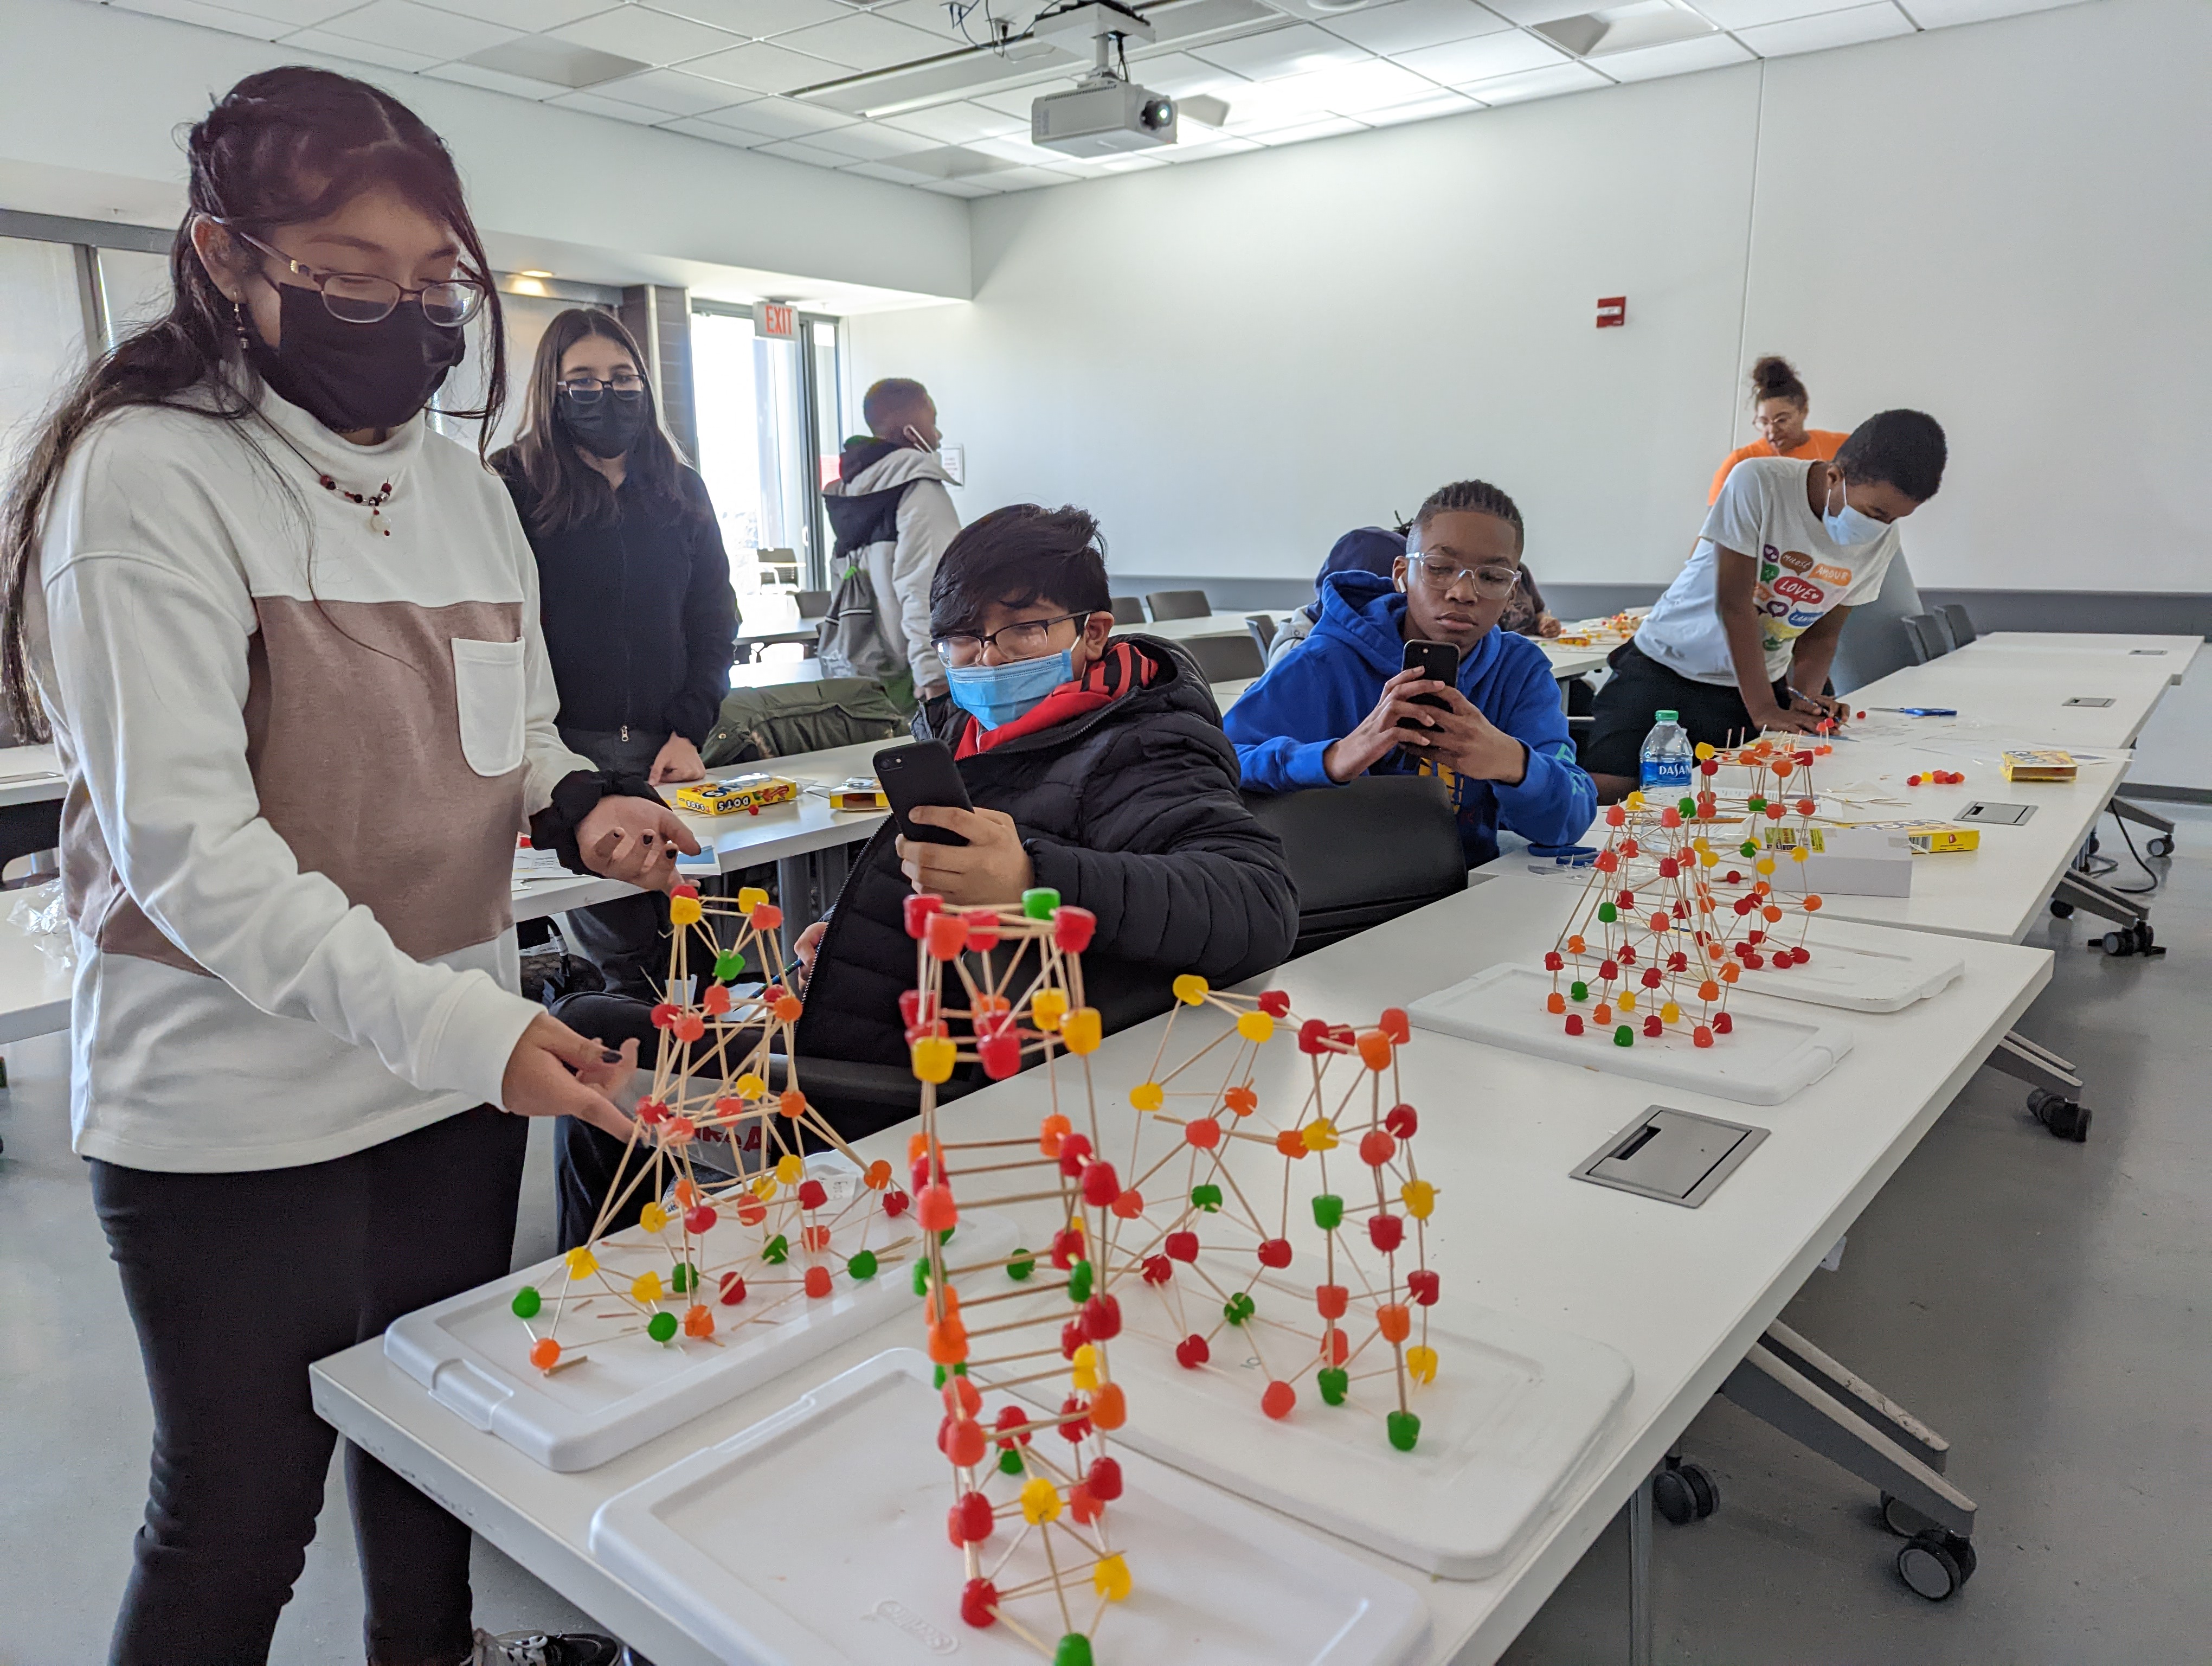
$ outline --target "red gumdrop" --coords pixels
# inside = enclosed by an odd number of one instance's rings
[[[1663,973],[1660,968],[1655,966],[1646,969],[1640,976],[1642,985],[1648,988],[1657,988],[1663,981]]]
[[[1121,1332],[1122,1322],[1118,1300],[1110,1294],[1101,1293],[1091,1297],[1085,1304],[1082,1316],[1083,1329],[1088,1340],[1094,1341],[1109,1341]]]
[[[969,910],[963,917],[966,922],[969,948],[979,952],[987,952],[997,946],[1000,935],[1000,922],[995,911],[987,909]]]
[[[909,1182],[911,1189],[918,1193],[929,1186],[933,1182],[933,1165],[928,1155],[915,1158],[910,1165]]]
[[[1594,860],[1594,866],[1600,873],[1611,873],[1617,872],[1620,865],[1620,859],[1616,852],[1609,850],[1601,850]]]
[[[1711,1026],[1716,1035],[1725,1035],[1732,1032],[1733,1026],[1732,1016],[1724,1011],[1714,1015]]]
[[[1059,1160],[1061,1174],[1074,1179],[1081,1175],[1085,1164],[1093,1154],[1093,1147],[1088,1137],[1077,1132],[1062,1135]]]
[[[1074,905],[1062,904],[1055,912],[1053,921],[1054,939],[1056,947],[1063,953],[1082,953],[1087,950],[1096,932],[1097,917],[1091,911]]]
[[[1165,1255],[1157,1255],[1145,1259],[1141,1265],[1141,1277],[1146,1283],[1157,1285],[1170,1281],[1173,1274],[1172,1262]]]
[[[1633,964],[1637,959],[1637,953],[1633,945],[1624,943],[1618,952],[1619,961],[1624,965]]]
[[[717,1211],[709,1205],[701,1204],[686,1212],[684,1219],[686,1230],[695,1235],[703,1235],[715,1225],[719,1219]]]
[[[930,919],[942,910],[942,898],[933,894],[915,894],[903,898],[902,918],[905,932],[910,938],[918,940],[926,936]],[[755,915],[757,920],[757,908]]]
[[[1290,1009],[1290,997],[1287,992],[1279,989],[1263,991],[1255,998],[1258,1009],[1278,1019],[1286,1017]]]
[[[827,1189],[821,1182],[811,1178],[802,1182],[798,1193],[799,1201],[802,1208],[807,1210],[820,1209],[828,1200]]]
[[[640,1101],[636,1108],[637,1118],[649,1126],[666,1122],[669,1114],[665,1105],[655,1100],[646,1098]]]
[[[1382,1212],[1370,1217],[1368,1225],[1370,1241],[1376,1250],[1387,1254],[1395,1251],[1403,1242],[1405,1231],[1404,1219],[1401,1217]]]
[[[831,1274],[827,1268],[817,1265],[806,1269],[804,1280],[805,1292],[808,1297],[817,1299],[826,1298],[830,1294],[833,1287]]]
[[[921,1190],[916,1200],[915,1214],[917,1225],[926,1232],[941,1231],[957,1225],[958,1215],[957,1203],[949,1188],[933,1183]]]
[[[1328,1363],[1332,1365],[1343,1365],[1348,1359],[1350,1351],[1349,1337],[1342,1329],[1331,1328],[1328,1335],[1326,1347],[1324,1350]]]
[[[1418,1130],[1419,1115],[1412,1105],[1402,1103],[1395,1106],[1385,1116],[1384,1125],[1390,1133],[1401,1140],[1412,1138]]]
[[[1114,1215],[1121,1219],[1136,1219],[1143,1214],[1145,1206],[1142,1194],[1133,1188],[1121,1191],[1113,1201],[1109,1207]]]
[[[1579,1036],[1584,1032],[1584,1021],[1579,1014],[1570,1013],[1565,1019],[1564,1032],[1570,1036]]]
[[[1088,1526],[1103,1514],[1103,1504],[1095,1497],[1085,1482],[1079,1481],[1069,1488],[1067,1495],[1068,1514],[1078,1525]]]
[[[1297,1043],[1303,1053],[1319,1055],[1328,1050],[1327,1042],[1330,1033],[1330,1027],[1324,1019],[1315,1018],[1306,1020],[1300,1027]]]
[[[981,1425],[972,1420],[947,1417],[940,1439],[941,1449],[956,1468],[971,1468],[983,1461],[987,1444],[984,1432]]]
[[[994,1513],[990,1502],[982,1493],[972,1490],[963,1493],[948,1512],[948,1537],[956,1547],[988,1540],[995,1526]]]
[[[1667,828],[1679,828],[1683,821],[1679,808],[1673,805],[1663,807],[1661,813],[1661,825]],[[1672,864],[1662,864],[1662,876],[1672,877],[1668,872]]]
[[[702,1014],[696,1012],[681,1013],[671,1027],[671,1032],[676,1039],[687,1043],[702,1040],[705,1031],[705,1020]]]
[[[782,909],[777,905],[763,903],[757,905],[749,919],[752,926],[763,933],[775,931],[782,925],[784,917]]]
[[[1089,1162],[1082,1170],[1080,1184],[1085,1201],[1094,1207],[1103,1207],[1111,1204],[1122,1190],[1113,1164],[1102,1160]]]
[[[1378,1017],[1377,1026],[1395,1045],[1409,1044],[1411,1037],[1410,1018],[1405,1009],[1394,1006],[1385,1008]]]
[[[1058,1433],[1072,1444],[1078,1444],[1091,1432],[1091,1424],[1086,1416],[1079,1415],[1086,1410],[1085,1402],[1079,1395],[1070,1395],[1063,1402],[1060,1410],[1060,1416],[1066,1420],[1058,1425]]]
[[[1084,1258],[1085,1250],[1084,1234],[1070,1227],[1054,1235],[1048,1254],[1052,1265],[1058,1270],[1068,1270],[1075,1262]]]
[[[1257,1256],[1262,1266],[1278,1270],[1289,1265],[1292,1257],[1291,1245],[1286,1238],[1273,1238],[1262,1241],[1257,1248]]]
[[[731,994],[726,985],[710,984],[701,998],[701,1006],[706,1013],[720,1016],[729,1012],[732,1004]]]
[[[909,1207],[910,1199],[905,1192],[894,1189],[885,1192],[882,1201],[882,1208],[886,1217],[896,1219]]]
[[[1063,1357],[1072,1360],[1077,1351],[1088,1341],[1079,1317],[1065,1322],[1060,1339]]]
[[[909,988],[901,992],[897,1000],[903,1028],[913,1030],[921,1023],[924,993],[918,989]],[[931,1010],[933,1017],[934,1010],[933,1005]]]
[[[1021,1067],[1021,1040],[1018,1031],[1000,1030],[978,1040],[975,1050],[986,1077],[994,1080],[1004,1079],[1018,1073]]]
[[[1422,1306],[1434,1305],[1438,1298],[1440,1285],[1439,1274],[1432,1269],[1420,1268],[1408,1273],[1406,1282],[1410,1300]]]
[[[1396,1140],[1386,1128],[1370,1129],[1362,1136],[1358,1149],[1361,1160],[1370,1168],[1379,1168],[1389,1161],[1395,1152]]]
[[[1668,970],[1677,973],[1686,970],[1687,966],[1687,958],[1685,952],[1678,951],[1670,954],[1666,964]]]
[[[1713,1031],[1710,1026],[1699,1024],[1693,1031],[1693,1045],[1698,1048],[1710,1048],[1713,1043]]]
[[[1218,1144],[1221,1133],[1220,1125],[1210,1117],[1194,1119],[1184,1125],[1184,1138],[1189,1145],[1201,1150],[1211,1150]]]
[[[966,949],[968,941],[968,927],[964,916],[939,911],[931,915],[927,923],[924,939],[928,954],[934,959],[944,961],[954,959]]]
[[[1188,1369],[1196,1369],[1209,1362],[1210,1348],[1206,1338],[1193,1333],[1176,1344],[1175,1353],[1179,1365]]]
[[[1717,775],[1720,765],[1717,758],[1708,758],[1700,762],[1698,766],[1701,773],[1709,776]]]
[[[1124,1487],[1124,1480],[1119,1462],[1110,1456],[1102,1456],[1094,1461],[1085,1478],[1085,1481],[1096,1499],[1109,1503],[1121,1496]]]
[[[1279,1420],[1288,1416],[1296,1405],[1296,1394],[1291,1383],[1278,1380],[1270,1383],[1263,1392],[1261,1408],[1268,1418]]]
[[[655,1028],[669,1029],[676,1023],[680,1010],[672,1003],[662,1002],[652,1006],[650,1016],[651,1022]]]
[[[1332,1321],[1343,1317],[1348,1308],[1349,1292],[1347,1287],[1340,1285],[1323,1285],[1316,1286],[1316,1293],[1317,1310],[1322,1318]]]
[[[1648,1037],[1656,1038],[1663,1035],[1663,1025],[1658,1015],[1653,1014],[1646,1017],[1644,1023],[1644,1034]]]
[[[1543,963],[1546,970],[1557,971],[1563,970],[1565,964],[1563,956],[1556,950],[1545,953]]]
[[[1167,1256],[1172,1259],[1188,1263],[1194,1262],[1199,1252],[1200,1243],[1197,1233],[1190,1231],[1180,1231],[1167,1234],[1163,1247]]]
[[[961,1618],[969,1626],[984,1629],[994,1623],[999,1596],[995,1586],[987,1579],[978,1578],[969,1580],[963,1589],[960,1606]]]
[[[1607,807],[1604,818],[1607,825],[1617,828],[1626,825],[1626,812],[1623,806],[1616,804]]]
[[[720,1280],[720,1302],[726,1305],[740,1304],[745,1298],[747,1292],[744,1279],[734,1272],[722,1274]]]
[[[1757,952],[1747,952],[1742,953],[1741,958],[1745,967],[1754,970],[1763,967],[1765,958]]]

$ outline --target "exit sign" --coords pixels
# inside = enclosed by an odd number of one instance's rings
[[[769,301],[757,302],[754,311],[754,319],[757,335],[773,339],[796,340],[798,334],[798,320],[795,309],[791,306]]]
[[[1596,304],[1596,327],[1601,328],[1625,326],[1626,300],[1625,296],[1599,298]]]

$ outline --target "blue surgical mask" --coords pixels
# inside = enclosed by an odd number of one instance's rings
[[[1027,714],[1060,686],[1073,680],[1074,674],[1071,648],[1055,654],[996,666],[947,666],[948,693],[954,704],[972,714],[986,729],[995,729]]]
[[[1824,527],[1831,539],[1839,546],[1863,545],[1875,540],[1889,529],[1887,524],[1875,520],[1850,506],[1846,497],[1840,509],[1823,514]]]

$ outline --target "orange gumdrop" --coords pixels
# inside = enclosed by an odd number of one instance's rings
[[[1808,895],[1803,900],[1802,907],[1808,912],[1817,911],[1821,906],[1822,899],[1817,895]]]
[[[1039,1145],[1041,1154],[1048,1158],[1059,1157],[1062,1138],[1071,1131],[1071,1122],[1066,1116],[1055,1112],[1044,1117],[1041,1122]]]
[[[528,1358],[532,1365],[542,1371],[549,1371],[557,1363],[562,1351],[561,1345],[554,1339],[548,1337],[538,1340],[530,1349]]]
[[[1257,1098],[1255,1091],[1248,1085],[1238,1085],[1225,1089],[1223,1095],[1224,1103],[1230,1110],[1240,1118],[1249,1115],[1256,1109]]]
[[[1770,903],[1761,909],[1762,917],[1771,924],[1780,921],[1784,915],[1781,908]]]
[[[803,1012],[804,1004],[799,997],[787,994],[777,999],[773,1004],[772,1009],[775,1018],[782,1023],[795,1023]]]
[[[802,1247],[810,1252],[824,1253],[830,1249],[832,1230],[825,1224],[817,1223],[806,1225],[802,1229]],[[809,1274],[810,1286],[811,1283],[811,1268]],[[810,1293],[816,1293],[810,1289]]]
[[[1719,976],[1722,982],[1731,985],[1739,981],[1741,971],[1737,963],[1729,961],[1723,964],[1719,970]]]
[[[1613,1015],[1611,1006],[1607,1003],[1601,1002],[1593,1009],[1592,1017],[1593,1023],[1602,1025],[1610,1022]]]
[[[965,1362],[968,1351],[968,1343],[964,1328],[956,1320],[948,1320],[945,1323],[928,1325],[927,1334],[927,1353],[933,1363],[946,1365]]]
[[[1394,1343],[1404,1341],[1410,1334],[1411,1310],[1404,1304],[1383,1304],[1376,1310],[1378,1328],[1385,1341]]]
[[[1364,1032],[1358,1036],[1357,1044],[1361,1059],[1370,1070],[1378,1073],[1389,1067],[1391,1061],[1393,1045],[1390,1037],[1378,1030]]]
[[[709,1310],[704,1304],[694,1304],[685,1313],[683,1322],[683,1330],[687,1336],[703,1339],[712,1335],[715,1328],[714,1319]]]
[[[678,1205],[687,1209],[696,1204],[699,1194],[696,1183],[689,1177],[678,1179],[673,1189],[673,1194]]]
[[[1556,990],[1547,995],[1547,1011],[1555,1015],[1565,1012],[1565,996]]]
[[[1126,1420],[1126,1402],[1122,1389],[1117,1383],[1106,1383],[1093,1392],[1090,1407],[1090,1420],[1099,1430],[1109,1432],[1121,1426]]]
[[[807,1108],[807,1104],[804,1092],[795,1087],[785,1091],[778,1097],[778,1111],[784,1118],[795,1120],[802,1116]]]
[[[1294,1158],[1304,1156],[1307,1149],[1299,1131],[1296,1129],[1285,1129],[1278,1133],[1275,1142],[1279,1153]]]
[[[891,1165],[887,1160],[878,1159],[870,1164],[864,1175],[864,1184],[871,1190],[884,1191],[889,1185],[892,1173]]]
[[[910,1135],[907,1151],[908,1160],[911,1163],[921,1159],[930,1152],[930,1136],[921,1132],[917,1132]]]
[[[1704,1001],[1710,1002],[1718,999],[1721,992],[1718,983],[1710,978],[1700,983],[1698,990],[1698,999]]]
[[[1569,952],[1579,955],[1586,951],[1586,942],[1584,938],[1578,934],[1570,935],[1566,941],[1565,947]]]

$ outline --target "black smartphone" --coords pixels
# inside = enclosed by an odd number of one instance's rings
[[[943,828],[910,822],[908,811],[921,806],[951,806],[971,811],[973,806],[952,755],[942,741],[928,740],[877,751],[873,760],[879,786],[889,803],[901,836],[915,842],[963,846],[970,842],[963,836]]]
[[[1449,684],[1455,684],[1460,652],[1452,644],[1413,638],[1405,643],[1401,668],[1419,671],[1425,678]],[[1441,709],[1449,709],[1448,703],[1441,696],[1431,695],[1410,696],[1409,702]],[[1411,719],[1400,719],[1398,727],[1417,727]]]

